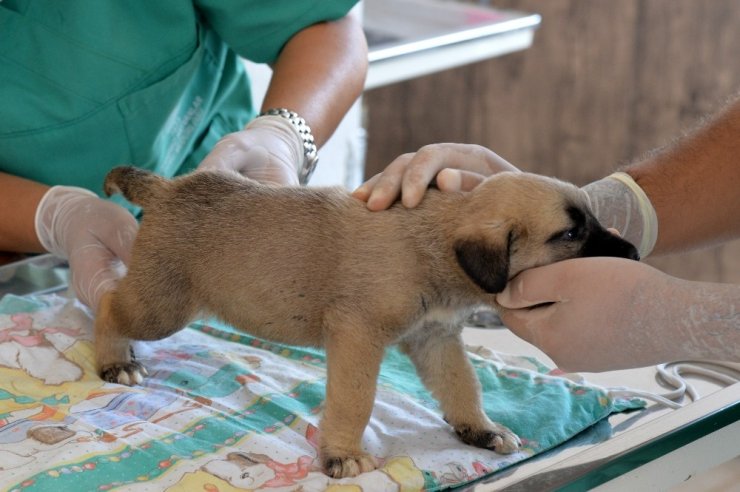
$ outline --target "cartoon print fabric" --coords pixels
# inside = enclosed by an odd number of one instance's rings
[[[546,374],[550,370],[532,359],[491,353],[470,355],[482,382],[486,412],[519,434],[525,445],[519,453],[506,456],[462,444],[446,424],[407,358],[395,350],[389,350],[383,365],[373,415],[362,442],[382,463],[378,470],[350,479],[331,479],[320,472],[317,456],[317,437],[326,373],[322,351],[272,344],[215,323],[196,323],[167,340],[136,344],[137,354],[151,374],[142,386],[132,387],[104,383],[95,373],[89,312],[75,301],[57,296],[15,297],[9,295],[0,300],[0,490],[14,491],[149,490],[220,492],[250,490],[283,491],[441,490],[477,480],[565,441],[612,412],[641,406],[642,402],[613,401],[600,389]]]

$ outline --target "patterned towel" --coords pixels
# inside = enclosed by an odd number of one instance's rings
[[[366,450],[378,458],[381,468],[351,479],[331,479],[320,472],[317,457],[317,431],[326,380],[325,359],[321,351],[269,343],[215,323],[196,323],[164,341],[136,344],[137,355],[151,373],[144,385],[131,388],[102,382],[95,373],[89,312],[76,301],[56,296],[18,297],[7,295],[0,302],[0,489],[15,491],[153,491],[320,490],[351,491],[440,490],[472,482],[560,444],[612,413],[645,405],[642,400],[612,400],[602,389],[554,375],[536,359],[498,354],[482,349],[469,354],[483,385],[485,409],[491,418],[508,426],[522,438],[524,446],[518,453],[506,456],[462,444],[443,420],[436,403],[420,382],[410,361],[395,349],[389,349],[383,364],[373,415],[362,440]]]

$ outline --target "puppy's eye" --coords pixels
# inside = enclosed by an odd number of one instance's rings
[[[568,240],[574,240],[579,239],[579,238],[581,234],[581,228],[576,226],[568,230],[563,233],[563,239]]]
[[[554,234],[549,240],[550,242],[567,241],[573,241],[581,239],[584,230],[580,226],[576,226],[561,232]]]
[[[584,230],[582,226],[575,226],[563,231],[557,232],[551,236],[548,242],[564,242],[580,241],[583,237]]]

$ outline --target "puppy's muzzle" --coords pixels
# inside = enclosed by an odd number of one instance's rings
[[[626,258],[637,261],[640,261],[640,256],[635,246],[629,242],[614,234],[606,230],[596,230],[590,235],[581,252],[581,256],[586,257],[606,256]]]

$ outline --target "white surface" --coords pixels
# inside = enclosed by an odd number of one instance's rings
[[[670,492],[692,492],[699,491],[734,492],[740,491],[740,453],[736,458],[698,474],[692,476],[679,485],[670,488]]]
[[[612,456],[648,440],[672,431],[732,402],[740,400],[740,383],[727,387],[702,379],[688,376],[688,380],[694,385],[701,397],[697,402],[689,403],[679,410],[672,410],[650,402],[645,410],[628,413],[614,414],[608,418],[614,432],[612,437],[601,443],[557,449],[515,467],[492,482],[479,485],[475,488],[476,492],[489,492],[513,485],[537,474],[549,473]],[[681,467],[682,460],[687,460],[695,465],[691,470],[695,473],[722,463],[740,453],[740,430],[735,426],[732,430],[727,427],[717,435],[707,437],[705,442],[679,449],[666,456],[660,472],[675,467]],[[543,352],[504,329],[488,329],[466,328],[462,334],[467,345],[481,345],[500,352],[532,356],[551,367],[556,365]],[[626,370],[583,374],[587,381],[607,388],[626,387],[659,394],[668,392],[655,379],[656,370],[653,366]],[[644,477],[654,482],[660,478],[652,468],[647,468],[635,474],[629,473],[624,476],[629,486],[606,490],[664,490],[679,482],[668,476],[657,488],[645,485]]]
[[[740,454],[740,422],[736,422],[696,440],[682,447],[610,481],[594,489],[599,492],[619,492],[627,490],[666,490],[671,487],[679,485],[694,476],[717,465],[733,459]]]
[[[466,42],[465,44],[438,47],[431,51],[425,51],[414,54],[379,60],[372,62],[364,88],[368,90],[444,70],[522,50],[531,46],[534,34],[533,30],[519,30],[513,32],[499,35],[493,40],[486,38]]]
[[[535,30],[541,19],[538,15],[485,7],[462,2],[429,0],[365,0],[364,27],[370,34],[370,69],[366,83],[366,90],[525,49],[531,45]]]

